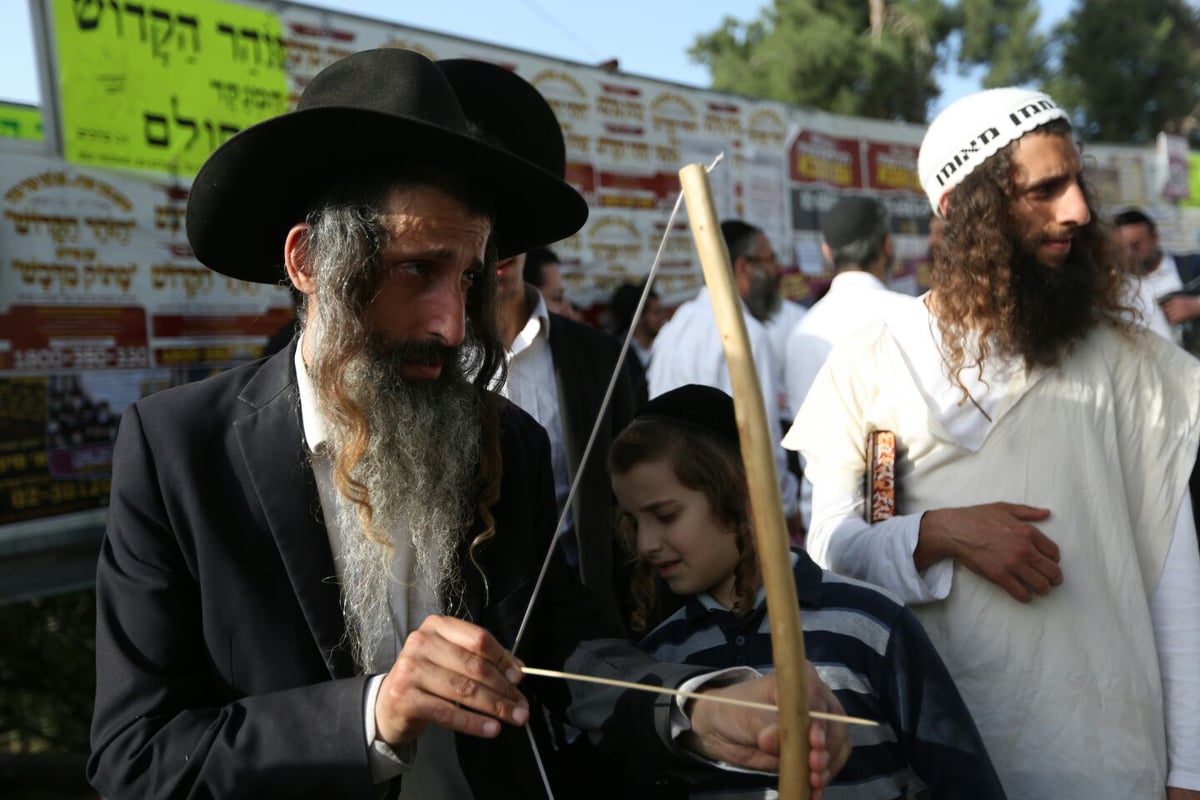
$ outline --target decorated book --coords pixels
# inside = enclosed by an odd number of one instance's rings
[[[894,516],[896,508],[896,482],[895,478],[896,458],[896,438],[894,432],[876,430],[867,435],[867,466],[864,516],[868,523],[880,522]]]

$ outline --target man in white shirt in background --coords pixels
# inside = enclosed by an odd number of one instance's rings
[[[816,375],[833,345],[867,324],[879,319],[898,304],[913,301],[911,296],[888,290],[884,284],[893,262],[893,245],[886,208],[879,201],[863,197],[842,198],[826,215],[822,223],[824,259],[833,265],[836,272],[828,291],[790,331],[786,343],[785,377],[788,402],[795,410],[800,408]]]
[[[1156,224],[1152,218],[1139,209],[1131,208],[1114,217],[1114,238],[1125,254],[1129,270],[1136,279],[1137,292],[1131,296],[1141,314],[1147,328],[1169,340],[1181,344],[1179,325],[1200,317],[1200,296],[1184,293],[1184,275],[1197,271],[1192,260],[1177,263],[1176,258],[1162,249]]]
[[[919,153],[918,171],[933,210],[947,220],[931,275],[932,292],[856,333],[832,349],[785,441],[805,455],[814,491],[809,551],[824,566],[889,588],[913,606],[967,701],[1009,797],[1069,800],[1200,797],[1200,564],[1186,482],[1200,441],[1200,364],[1178,348],[1134,326],[1124,291],[1124,270],[1086,192],[1086,174],[1066,113],[1044,94],[1009,87],[977,93],[948,106],[930,126]],[[895,434],[895,517],[865,522],[864,476],[877,473],[866,442],[878,430]]]
[[[635,409],[635,395],[628,365],[624,363],[585,469],[582,462],[583,450],[598,415],[607,386],[616,366],[620,345],[614,338],[588,325],[550,312],[540,290],[523,280],[523,254],[498,263],[497,304],[501,342],[507,347],[507,381],[496,390],[541,423],[549,436],[557,505],[560,512],[567,500],[572,481],[581,469],[585,471],[560,538],[568,563],[577,568],[612,623],[619,623],[620,615],[610,521],[613,503],[605,462],[609,442],[631,420]]]
[[[702,288],[695,298],[682,304],[656,337],[653,358],[647,371],[649,398],[685,385],[696,384],[711,386],[732,394],[732,386],[708,288]],[[778,272],[776,257],[770,242],[761,230],[740,220],[725,220],[721,224],[737,291],[743,303],[744,319],[768,419],[781,419],[780,372],[775,359],[769,333],[754,311],[766,314],[773,303],[770,297],[778,298],[778,283],[770,277]],[[788,468],[785,452],[776,437],[773,442],[784,512],[794,538],[801,534],[798,479]]]
[[[828,291],[791,330],[787,339],[784,372],[789,407],[799,410],[809,389],[832,347],[855,331],[881,318],[900,304],[917,302],[912,296],[888,290],[884,284],[893,262],[893,247],[887,211],[880,201],[863,197],[845,197],[826,214],[822,224],[822,252],[826,261],[834,266],[836,274]],[[806,526],[811,517],[811,483],[805,478],[801,490],[801,510]]]
[[[739,234],[735,227],[732,232],[743,237],[746,246],[750,247],[755,269],[751,274],[749,290],[745,297],[745,303],[750,312],[766,329],[777,374],[775,384],[779,394],[779,417],[781,421],[780,434],[786,432],[799,406],[792,406],[788,400],[784,375],[786,341],[793,327],[803,319],[807,312],[804,306],[784,296],[781,291],[783,272],[777,255],[762,231],[747,225]]]

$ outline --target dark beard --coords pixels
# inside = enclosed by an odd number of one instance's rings
[[[1048,267],[1038,263],[1026,247],[1017,247],[1012,272],[1012,311],[1007,316],[1006,334],[1002,336],[1004,350],[1023,358],[1028,366],[1055,366],[1074,343],[1084,338],[1097,321],[1095,311],[1100,292],[1098,276],[1090,255],[1083,247],[1082,237],[1077,237],[1066,261],[1060,267]]]
[[[774,284],[770,276],[761,271],[757,271],[752,275],[750,286],[744,302],[754,317],[764,323],[779,310],[782,304],[782,299],[777,285]]]

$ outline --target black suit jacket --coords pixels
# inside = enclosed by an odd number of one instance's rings
[[[125,415],[115,450],[111,502],[97,574],[97,689],[88,777],[107,797],[373,797],[363,731],[364,684],[342,644],[344,631],[333,564],[301,429],[292,345],[274,357],[140,400]],[[512,643],[549,541],[555,516],[546,434],[525,414],[510,406],[503,415],[503,498],[493,510],[498,534],[482,553],[487,587],[467,561],[467,618],[484,625],[505,645]],[[530,666],[560,666],[569,653],[575,670],[590,670],[594,656],[629,678],[676,684],[692,672],[649,663],[626,642],[607,640],[581,647],[579,640],[602,632],[594,606],[563,564],[555,561],[519,654]],[[574,702],[576,725],[602,731],[601,739],[667,753],[653,732],[653,702],[528,680],[522,686],[554,709]],[[497,740],[458,738],[463,770],[478,797],[528,797],[539,786],[525,733],[508,726]]]
[[[1192,253],[1190,254],[1177,254],[1173,255],[1180,278],[1185,285],[1185,290],[1193,292],[1200,292],[1200,253]]]
[[[611,442],[632,419],[636,410],[628,365],[623,364],[610,404],[600,424],[596,440],[583,473],[572,510],[578,551],[580,576],[602,606],[610,622],[618,623],[624,618],[619,598],[623,590],[617,586],[624,573],[618,569],[621,556],[615,542],[613,523],[614,501],[606,465]],[[549,343],[558,385],[568,464],[573,477],[581,470],[582,457],[618,358],[620,345],[613,337],[592,327],[555,314],[550,314]]]

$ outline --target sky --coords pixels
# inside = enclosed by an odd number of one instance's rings
[[[578,62],[597,63],[616,57],[623,72],[700,87],[710,84],[707,69],[691,62],[686,52],[697,36],[716,29],[727,15],[744,22],[757,17],[766,0],[421,0],[313,0],[305,5],[322,7]],[[36,104],[40,100],[28,3],[42,0],[0,0],[0,100]],[[953,73],[938,75],[944,93],[932,109],[933,114],[958,97],[978,89],[978,76],[961,77]],[[1040,26],[1049,28],[1067,13],[1074,0],[1041,0]]]

